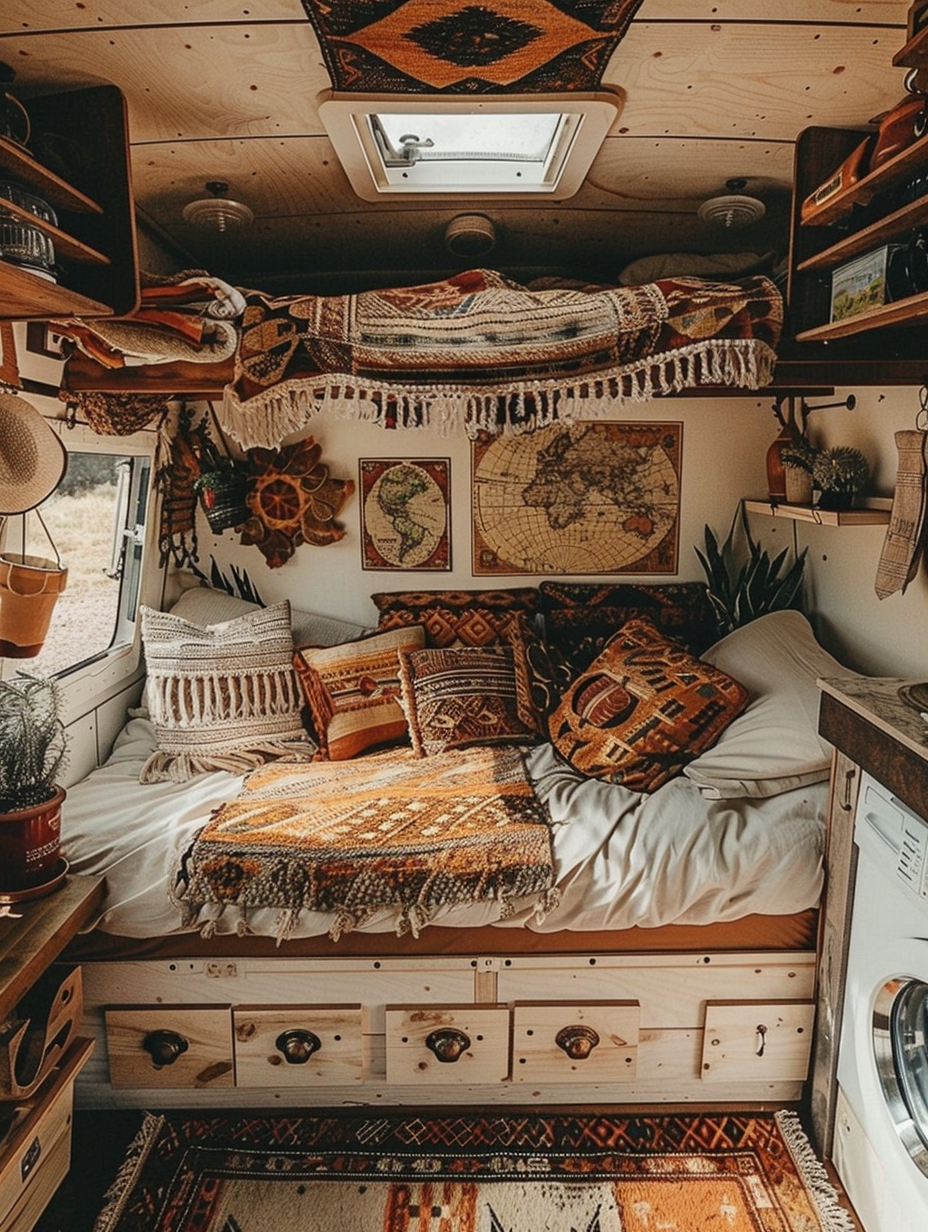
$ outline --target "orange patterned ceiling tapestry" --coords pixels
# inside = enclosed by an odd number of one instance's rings
[[[334,90],[370,93],[439,93],[473,95],[483,93],[566,93],[598,89],[605,66],[640,5],[642,0],[499,0],[486,4],[462,3],[455,0],[301,0],[316,31]]]

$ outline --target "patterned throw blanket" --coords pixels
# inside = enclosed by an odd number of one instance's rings
[[[771,381],[782,324],[782,300],[773,282],[760,275],[725,284],[685,277],[626,287],[528,289],[493,271],[477,269],[432,284],[374,290],[348,295],[273,298],[250,291],[240,327],[234,378],[219,409],[223,429],[245,448],[273,447],[323,409],[390,427],[464,427],[468,432],[535,429],[550,423],[614,410],[617,402],[711,384],[756,389]]]
[[[497,900],[505,917],[514,898],[535,895],[539,918],[556,903],[548,814],[533,793],[519,748],[487,746],[418,758],[409,750],[395,750],[350,761],[305,763],[276,761],[250,773],[239,796],[218,808],[183,855],[176,879],[175,899],[185,912],[185,926],[193,925],[207,904],[240,908],[246,923],[248,908],[280,908],[279,940],[285,938],[303,909],[333,914],[330,935],[335,939],[383,907],[397,910],[397,933],[418,932],[440,906]],[[216,918],[200,926],[204,936],[215,931]]]

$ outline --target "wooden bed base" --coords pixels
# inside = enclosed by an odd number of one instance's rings
[[[187,939],[187,955],[81,959],[85,1018],[81,1031],[94,1037],[97,1045],[76,1086],[75,1101],[82,1107],[281,1107],[433,1104],[522,1106],[793,1102],[802,1097],[812,1043],[815,947],[803,948],[632,950],[567,949],[520,952],[515,937],[502,937],[493,952],[474,946],[459,953],[400,954],[383,938],[380,955],[294,955],[265,957],[239,953]],[[792,919],[794,929],[814,921],[815,912]],[[588,936],[574,933],[575,943],[587,946]]]

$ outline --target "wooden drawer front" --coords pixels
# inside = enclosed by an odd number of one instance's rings
[[[78,1039],[73,1042],[60,1067],[23,1107],[19,1116],[3,1145],[3,1155],[0,1161],[0,1226],[4,1232],[31,1228],[69,1170],[74,1079],[90,1056],[93,1046],[90,1040]]]
[[[233,1086],[233,1055],[230,1006],[193,1007],[160,1005],[147,1007],[112,1007],[105,1011],[110,1080],[113,1087],[164,1088],[220,1088]]]
[[[636,1075],[640,1012],[636,1002],[615,1001],[600,1003],[517,1003],[513,1009],[513,1061],[512,1076],[514,1082],[613,1082],[634,1079]]]
[[[426,1085],[493,1084],[509,1078],[509,1044],[510,1012],[507,1006],[386,1006],[386,1075],[388,1083]]]
[[[708,1082],[733,1082],[747,1080],[804,1080],[808,1072],[815,1005],[806,1001],[782,1002],[707,1002],[702,1055],[702,1079]]]
[[[318,1006],[236,1006],[232,1015],[235,1044],[235,1085],[239,1087],[304,1086],[310,1087],[359,1083],[363,1080],[362,1049],[363,1014],[361,1005]]]

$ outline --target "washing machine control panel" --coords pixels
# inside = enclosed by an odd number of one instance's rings
[[[928,822],[914,813],[887,789],[866,772],[862,778],[856,814],[855,838],[862,851],[870,850],[884,868],[891,864],[897,880],[924,901],[928,901]]]

